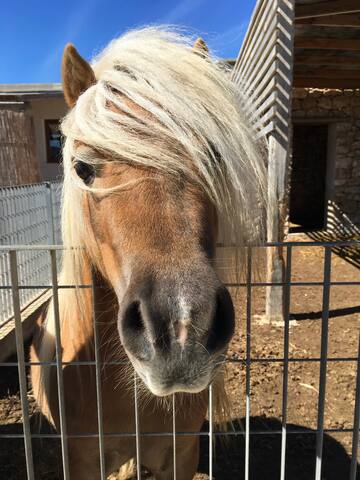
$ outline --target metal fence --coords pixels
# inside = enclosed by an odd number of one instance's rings
[[[281,428],[270,432],[281,436],[281,458],[272,460],[279,463],[279,479],[286,480],[286,452],[288,439],[291,434],[299,435],[299,431],[291,428],[287,422],[289,385],[289,364],[300,361],[315,362],[319,365],[319,378],[317,412],[317,428],[302,431],[316,435],[316,451],[314,451],[315,471],[315,480],[321,480],[322,476],[324,434],[345,433],[352,435],[352,454],[349,477],[342,476],[342,480],[357,480],[357,455],[359,444],[360,412],[360,341],[358,355],[335,358],[328,357],[330,292],[335,285],[350,288],[360,285],[360,281],[334,281],[332,275],[332,248],[360,248],[360,242],[335,242],[331,243],[309,242],[290,242],[282,244],[285,255],[285,282],[274,284],[284,288],[285,300],[283,332],[283,358],[266,358],[261,361],[269,363],[282,362],[282,405]],[[15,319],[17,350],[17,363],[1,363],[0,366],[18,366],[21,399],[23,418],[23,434],[0,434],[0,439],[23,438],[25,446],[27,470],[27,478],[31,480],[35,479],[32,449],[32,438],[43,438],[46,446],[46,439],[57,438],[61,440],[64,479],[69,479],[67,440],[78,436],[67,435],[64,406],[64,387],[62,375],[58,376],[59,406],[62,430],[57,433],[43,433],[33,434],[30,429],[26,369],[30,365],[24,355],[21,320],[21,293],[27,289],[39,289],[52,288],[54,302],[58,302],[58,289],[71,287],[57,284],[57,252],[63,247],[57,246],[48,246],[20,247],[0,247],[1,254],[8,259],[10,267],[10,282],[1,286],[1,290],[10,291]],[[102,368],[106,362],[100,363],[99,346],[97,335],[97,324],[94,324],[95,340],[95,362],[74,362],[96,365],[98,433],[80,434],[81,438],[99,438],[99,464],[101,468],[101,479],[105,480],[105,453],[104,439],[113,436],[136,438],[137,458],[138,466],[136,479],[141,480],[141,453],[140,440],[141,436],[169,436],[173,438],[174,471],[173,478],[176,479],[176,441],[179,436],[188,435],[206,436],[209,440],[208,454],[209,460],[208,470],[210,479],[213,479],[214,453],[214,439],[219,436],[243,436],[245,440],[245,458],[241,479],[250,480],[249,460],[251,455],[250,437],[254,435],[269,434],[268,430],[252,430],[250,421],[251,403],[251,367],[258,359],[251,356],[252,326],[251,308],[254,288],[269,286],[268,282],[255,282],[252,275],[251,250],[250,248],[246,282],[227,285],[231,287],[245,288],[246,293],[246,348],[244,357],[231,357],[227,361],[244,365],[246,374],[245,416],[245,428],[226,432],[217,429],[213,420],[212,388],[209,386],[209,427],[207,432],[176,432],[175,414],[176,408],[174,395],[173,400],[173,431],[163,432],[142,432],[137,397],[138,386],[136,376],[134,381],[135,397],[134,405],[135,417],[135,430],[129,433],[119,432],[109,434],[103,430],[103,416],[101,396]],[[292,289],[299,286],[322,288],[321,345],[320,357],[293,358],[289,352],[290,304]],[[328,363],[334,361],[353,362],[357,369],[354,397],[355,401],[352,428],[324,428]],[[292,263],[294,250],[305,245],[307,247],[321,247],[324,251],[324,264],[322,281],[292,281]],[[43,284],[29,286],[23,279],[18,260],[20,254],[25,251],[36,253],[42,252],[46,256],[51,274],[51,281]],[[59,334],[61,323],[57,312],[56,325],[56,361],[49,363],[62,371],[63,367]],[[277,247],[281,244],[267,244],[267,247]],[[93,285],[84,285],[86,289]]]
[[[60,212],[61,182],[48,183],[42,183],[0,188],[0,245],[30,245],[61,244]],[[18,259],[19,277],[23,283],[29,286],[33,284],[47,284],[51,279],[47,256],[43,251],[28,250],[19,252]],[[0,327],[14,317],[13,306],[10,292],[6,290],[0,290]],[[0,251],[0,286],[8,284],[10,280],[10,267],[6,254]],[[36,299],[41,292],[29,289],[20,291],[20,304],[22,309]]]

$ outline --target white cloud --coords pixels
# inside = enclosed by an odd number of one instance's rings
[[[159,20],[159,24],[160,23],[172,24],[177,23],[185,17],[190,13],[198,8],[202,4],[206,1],[204,0],[184,0],[179,3],[171,10],[164,16]]]
[[[236,43],[240,50],[241,42],[246,32],[246,30],[249,22],[245,21],[231,27],[225,31],[220,33],[213,36],[208,36],[208,41],[209,45],[214,52],[217,53],[221,52],[221,50],[226,50],[230,46],[234,47]]]

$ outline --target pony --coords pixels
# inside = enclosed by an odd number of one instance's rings
[[[64,50],[62,65],[63,92],[70,111],[61,123],[64,136],[63,156],[62,229],[64,249],[58,286],[75,286],[59,289],[58,302],[51,303],[44,318],[39,320],[39,334],[34,337],[31,351],[33,392],[43,414],[60,430],[61,419],[58,405],[56,368],[35,364],[55,360],[56,308],[60,317],[62,371],[70,472],[71,478],[93,480],[100,478],[96,393],[95,357],[93,319],[98,330],[106,474],[128,465],[136,456],[134,393],[134,370],[138,379],[140,432],[149,434],[140,438],[141,464],[158,480],[167,480],[173,477],[173,438],[169,435],[151,437],[151,433],[172,432],[173,420],[182,435],[176,438],[177,480],[190,480],[198,468],[199,436],[189,434],[200,430],[207,411],[208,387],[211,383],[221,408],[225,401],[222,385],[224,358],[234,331],[234,308],[230,294],[220,279],[216,267],[216,247],[221,229],[221,242],[232,247],[232,265],[240,272],[244,257],[237,254],[242,246],[252,244],[261,233],[266,187],[263,150],[244,111],[246,100],[222,63],[212,56],[201,39],[196,42],[180,32],[166,27],[147,27],[128,32],[112,42],[89,64],[70,43]],[[175,397],[177,409],[173,418],[172,401]],[[94,289],[81,287],[91,284],[94,278]]]

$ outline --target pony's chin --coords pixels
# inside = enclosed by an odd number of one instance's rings
[[[137,366],[133,365],[137,374],[140,378],[152,395],[159,397],[165,397],[176,393],[180,393],[197,394],[208,388],[210,381],[210,375],[205,377],[201,379],[197,382],[195,381],[190,384],[186,384],[174,382],[172,385],[161,385],[161,383],[154,382],[151,377],[149,373],[142,370]]]
[[[207,383],[202,386],[188,386],[179,384],[179,385],[175,384],[170,387],[166,387],[158,386],[153,384],[151,385],[147,384],[146,386],[153,395],[160,397],[164,397],[172,395],[176,393],[198,394],[203,391],[208,387]]]

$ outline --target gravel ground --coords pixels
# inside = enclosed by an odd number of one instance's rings
[[[290,362],[289,371],[287,420],[289,430],[286,453],[286,479],[291,480],[307,480],[314,477],[315,455],[317,416],[319,377],[319,362],[303,360],[320,357],[322,287],[291,287],[290,357],[299,360]],[[282,390],[283,327],[264,324],[262,318],[265,300],[265,290],[261,287],[252,287],[252,312],[251,357],[257,361],[251,364],[250,377],[250,400],[251,430],[259,433],[250,435],[250,479],[255,480],[278,480],[280,473],[281,435],[272,432],[281,430]],[[325,413],[325,429],[351,429],[354,415],[356,370],[356,362],[341,360],[345,357],[356,357],[360,327],[360,286],[334,286],[331,288],[328,356],[334,360],[328,362]],[[22,424],[16,367],[2,367],[0,379],[0,433],[22,433]],[[352,433],[331,433],[324,435],[324,458],[322,478],[328,480],[344,480],[348,478],[352,443]],[[245,436],[229,436],[225,441],[216,443],[214,465],[214,476],[217,480],[244,479]],[[231,363],[228,368],[226,385],[231,404],[231,424],[229,428],[240,430],[245,427],[245,366],[241,363]],[[0,480],[26,480],[24,451],[22,440],[0,439]],[[294,250],[292,281],[322,281],[323,253],[320,248],[303,248]],[[53,480],[61,478],[61,467],[58,459],[60,451],[58,441],[34,441],[34,455],[37,472],[36,480]],[[246,344],[246,298],[244,289],[238,289],[234,294],[238,325],[229,352],[230,357],[244,359]],[[331,281],[360,281],[359,269],[333,254]],[[196,480],[208,478],[208,449],[207,438],[202,437],[201,457]],[[34,403],[30,393],[29,398],[33,424],[38,420]]]

